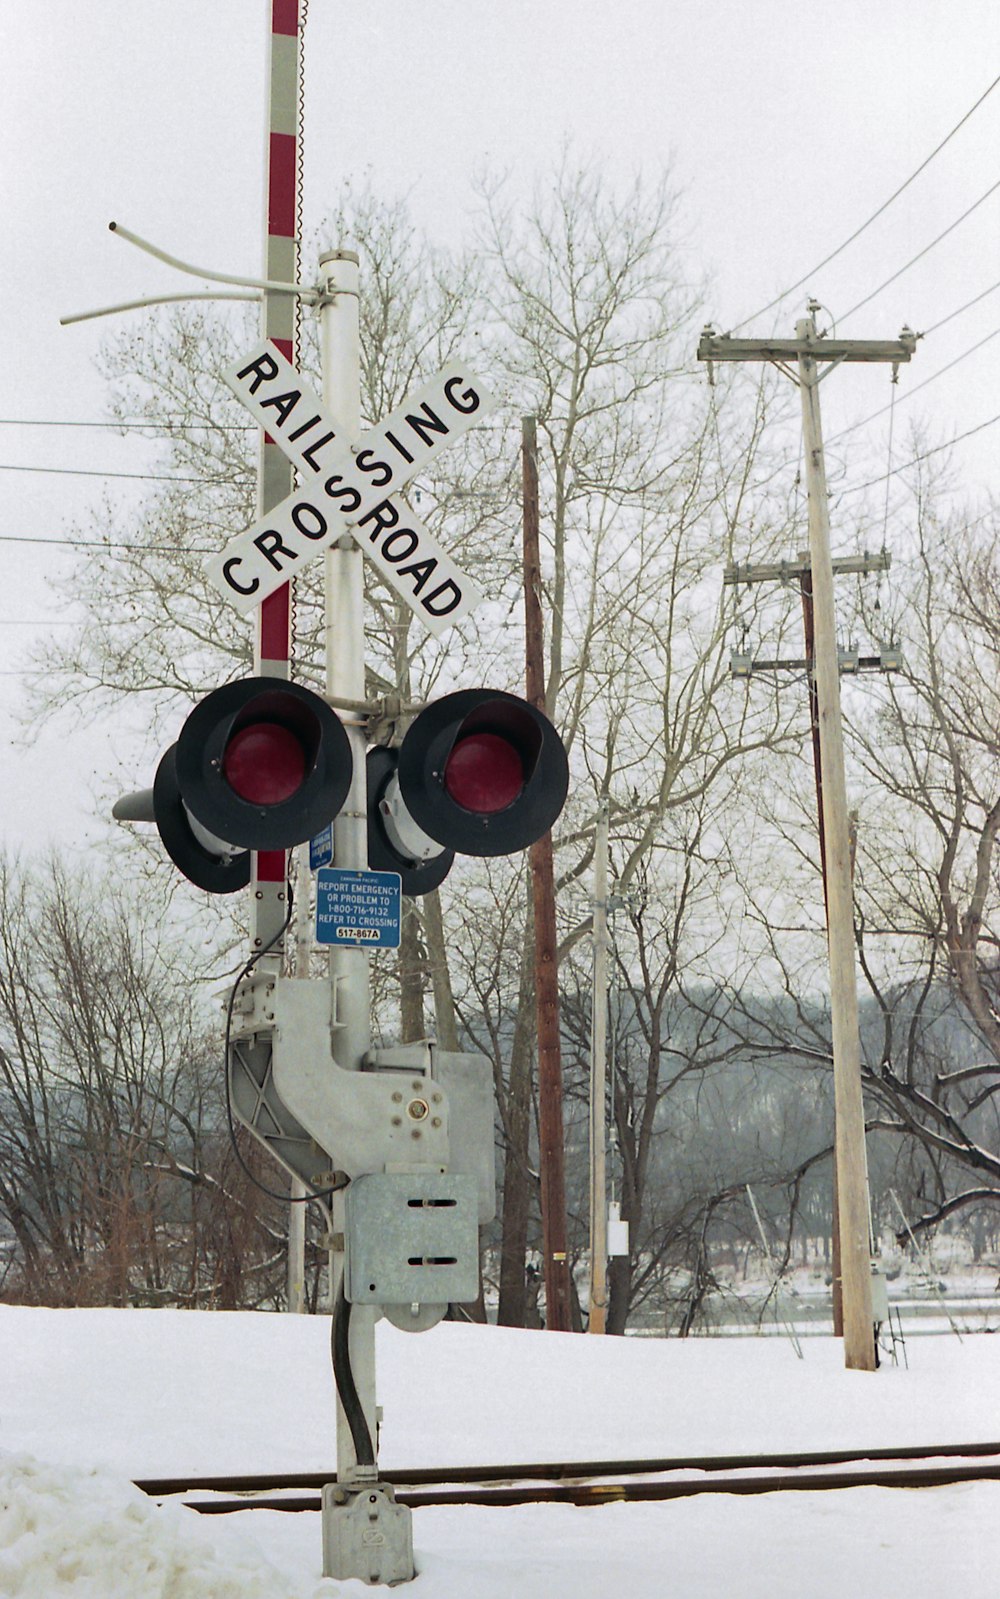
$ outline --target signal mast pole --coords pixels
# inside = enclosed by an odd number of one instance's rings
[[[852,1369],[875,1370],[868,1191],[853,924],[853,898],[828,502],[818,391],[819,382],[843,361],[908,363],[915,348],[915,336],[905,328],[897,341],[849,340],[821,337],[815,323],[816,302],[809,302],[810,315],[796,324],[795,339],[735,339],[704,330],[697,354],[706,362],[753,360],[772,362],[800,386],[808,496],[808,516],[815,645],[814,656],[822,783],[822,812],[826,851],[826,887],[835,1109],[835,1154],[840,1235],[845,1366]]]
[[[349,441],[360,436],[359,262],[356,252],[332,249],[319,258],[324,292],[320,307],[322,399]],[[363,551],[354,539],[346,534],[325,556],[325,649],[327,694],[337,700],[365,701]],[[349,1310],[348,1361],[372,1447],[372,1460],[359,1462],[356,1441],[338,1389],[336,1411],[338,1484],[357,1484],[377,1479],[377,1431],[375,1365],[375,1306],[354,1305]],[[330,947],[329,970],[333,1052],[338,1067],[359,1071],[371,1046],[370,1011],[370,954],[363,946]],[[368,867],[367,829],[366,724],[362,716],[341,709],[338,713],[348,735],[353,755],[353,778],[346,803],[334,821],[334,867],[360,872]],[[344,1271],[344,1198],[334,1193],[331,1301],[337,1307]]]
[[[297,283],[299,251],[301,16],[300,0],[271,0],[268,70],[268,107],[264,277],[268,282]],[[350,440],[360,433],[360,373],[358,315],[358,257],[349,251],[332,251],[320,258],[324,295],[320,303],[323,397]],[[326,557],[326,693],[364,701],[364,632],[362,551],[352,538],[346,537]],[[374,1332],[376,1311],[369,1306],[350,1307],[347,1359],[371,1445],[372,1461],[359,1462],[355,1438],[336,1389],[337,1484],[357,1486],[377,1478]],[[341,1068],[359,1069],[370,1046],[369,955],[363,948],[333,948],[329,953],[334,1056]],[[335,824],[334,865],[357,870],[367,867],[366,731],[360,718],[341,713],[353,754],[353,780],[345,807]],[[251,883],[251,941],[253,950],[263,950],[280,931],[286,917],[287,851],[254,853]],[[263,601],[259,610],[255,665],[259,674],[289,679],[291,671],[291,585],[287,583]],[[286,498],[293,488],[293,468],[277,442],[262,434],[258,476],[258,515],[263,516]],[[296,366],[297,303],[293,295],[264,291],[261,332]],[[331,1301],[336,1308],[344,1270],[344,1208],[342,1196],[333,1195],[331,1236],[342,1245],[331,1250]],[[290,1225],[289,1247],[295,1255],[304,1243],[301,1226]],[[260,962],[281,971],[281,940]],[[303,1190],[293,1179],[293,1200]]]
[[[593,975],[589,1136],[590,1140],[590,1305],[588,1333],[606,1333],[607,1303],[608,1210],[606,1167],[607,1132],[606,1127],[608,969],[608,895],[609,803],[606,794],[599,803],[595,842],[593,897]]]

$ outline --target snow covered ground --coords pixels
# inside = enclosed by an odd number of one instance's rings
[[[326,1319],[242,1313],[34,1309],[0,1305],[0,1594],[40,1599],[322,1599],[372,1590],[322,1579],[319,1517],[256,1511],[213,1519],[152,1503],[129,1485],[133,1476],[332,1469],[332,1396]],[[802,1343],[802,1360],[785,1339],[613,1340],[445,1323],[421,1336],[378,1327],[379,1398],[385,1410],[381,1458],[386,1471],[449,1464],[1000,1441],[1000,1337],[924,1337],[909,1343],[910,1371],[889,1366],[874,1374],[845,1372],[839,1343],[816,1336]],[[993,1595],[1000,1566],[1000,1482],[919,1490],[864,1489],[741,1497],[713,1494],[655,1505],[421,1508],[414,1513],[417,1599],[604,1599],[610,1594],[708,1599],[938,1598],[943,1584],[970,1599]]]

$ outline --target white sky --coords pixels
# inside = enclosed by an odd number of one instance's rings
[[[616,8],[593,0],[382,0],[365,8],[312,0],[306,32],[305,225],[316,227],[343,177],[365,173],[390,198],[407,191],[416,216],[445,243],[462,237],[472,203],[470,176],[487,159],[525,189],[552,168],[564,143],[626,179],[639,166],[653,178],[667,162],[685,195],[682,215],[693,269],[714,279],[706,311],[722,330],[746,318],[838,246],[914,171],[1000,73],[1000,6],[977,0],[950,7],[933,0],[757,0],[623,0]],[[261,0],[52,0],[43,8],[7,5],[0,14],[0,284],[0,326],[7,379],[0,411],[0,464],[141,471],[143,443],[88,429],[10,426],[10,420],[100,420],[107,400],[92,362],[101,341],[139,316],[60,329],[59,314],[190,284],[107,233],[112,218],[185,258],[236,273],[261,269],[266,4]],[[81,796],[107,769],[103,728],[85,738],[47,734],[30,753],[9,746],[25,648],[52,608],[43,579],[76,557],[11,539],[63,537],[105,489],[126,504],[138,489],[124,480],[0,470],[0,842],[29,847],[80,839]],[[928,244],[1000,178],[1000,87],[897,203],[839,258],[751,331],[790,331],[809,290],[838,318]],[[858,337],[894,337],[904,321],[922,331],[1000,279],[1000,189],[915,267],[837,330]],[[896,461],[903,460],[909,417],[925,419],[936,444],[995,416],[998,341],[983,346],[896,414]],[[901,378],[898,396],[1000,328],[1000,291],[929,337]],[[841,371],[823,393],[827,435],[888,402],[885,368]],[[977,497],[996,488],[999,424],[956,448],[957,479]],[[859,473],[885,470],[885,420],[856,435]]]

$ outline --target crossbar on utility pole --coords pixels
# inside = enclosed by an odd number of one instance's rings
[[[734,339],[726,335],[718,335],[710,328],[704,329],[697,349],[698,359],[710,362],[756,360],[782,365],[808,359],[827,363],[827,369],[844,361],[865,363],[882,362],[902,363],[909,361],[915,350],[917,335],[905,326],[897,340],[858,340],[830,338],[819,333],[812,315],[796,324],[795,339]]]
[[[816,303],[810,302],[810,315],[797,323],[794,340],[734,340],[706,328],[699,343],[698,358],[708,362],[754,360],[772,362],[799,383],[802,403],[813,615],[816,706],[819,728],[823,826],[825,838],[828,939],[835,1109],[835,1149],[843,1295],[845,1366],[856,1369],[875,1370],[868,1193],[853,922],[853,896],[830,535],[829,511],[818,392],[819,382],[843,361],[908,363],[915,349],[916,336],[905,327],[897,341],[835,340],[820,336],[815,321]]]
[[[724,568],[723,585],[747,585],[761,581],[775,581],[784,583],[793,579],[807,577],[811,570],[811,559],[808,552],[802,552],[798,560],[758,563],[731,563]],[[873,554],[866,552],[859,556],[834,557],[830,562],[833,575],[854,574],[865,575],[890,569],[892,556],[886,550]]]

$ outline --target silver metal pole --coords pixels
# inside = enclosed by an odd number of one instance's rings
[[[306,1306],[305,1288],[306,1186],[297,1178],[289,1178],[289,1203],[286,1305],[287,1312],[295,1314],[304,1313]],[[312,942],[311,911],[311,875],[309,867],[309,847],[307,843],[295,851],[294,973],[297,979],[308,979]]]
[[[323,399],[335,422],[353,442],[360,436],[360,358],[357,254],[347,250],[331,250],[320,257],[321,279],[325,293],[320,312]],[[355,541],[347,535],[325,556],[326,689],[335,698],[358,701],[365,699],[363,553]],[[342,1069],[360,1070],[371,1045],[369,953],[362,947],[334,947],[329,954],[334,1059]],[[334,823],[334,867],[353,871],[367,868],[366,732],[362,717],[341,712],[353,753],[353,780],[346,803]],[[377,1312],[374,1307],[352,1306],[348,1347],[352,1373],[373,1443],[377,1437],[374,1330]],[[337,1472],[340,1485],[376,1480],[377,1465],[358,1465],[351,1429],[337,1396]],[[343,1238],[345,1223],[343,1197],[333,1196],[333,1236]],[[343,1249],[333,1253],[332,1301],[335,1305],[344,1267]]]
[[[590,1103],[590,1305],[588,1333],[606,1332],[607,1293],[606,1073],[608,969],[608,834],[609,808],[606,796],[600,802],[595,840],[593,900],[593,970]]]

